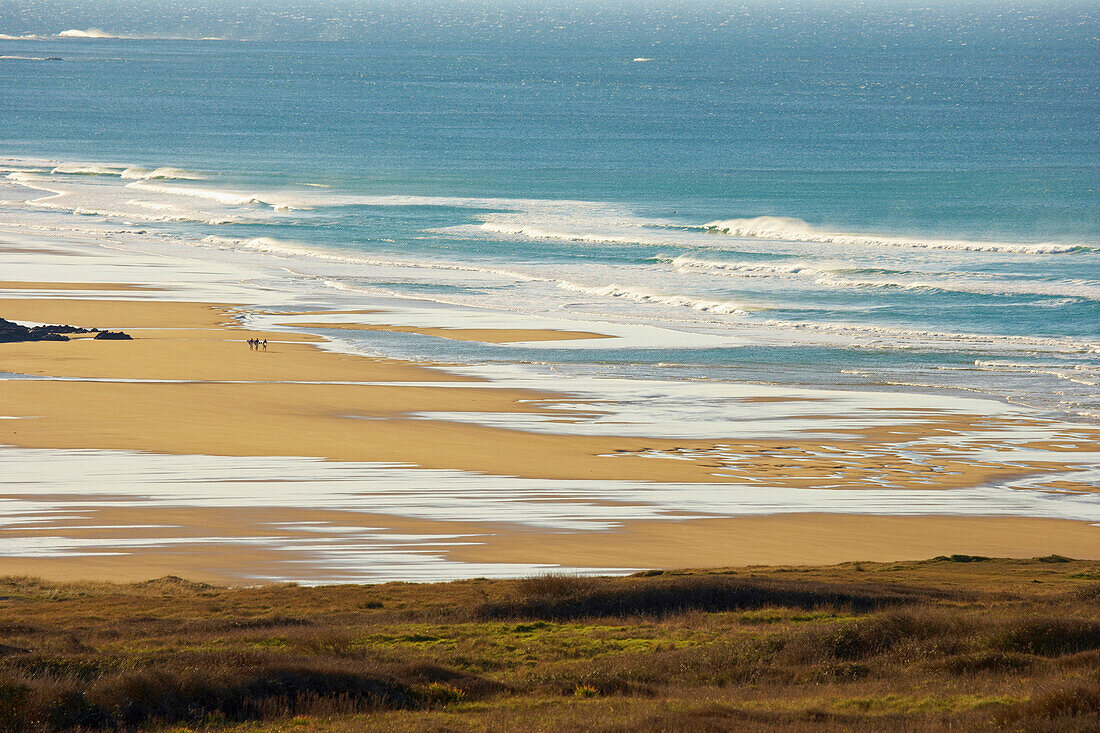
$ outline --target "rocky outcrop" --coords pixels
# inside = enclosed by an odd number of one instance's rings
[[[97,340],[132,340],[132,336],[120,331],[111,332],[113,331],[99,331],[94,338]]]
[[[88,333],[89,329],[65,325],[47,325],[28,327],[0,318],[0,342],[49,341],[66,341],[70,339],[64,334],[77,333]]]
[[[77,327],[69,325],[43,325],[28,327],[0,318],[0,342],[68,341],[69,337],[65,334],[88,333],[96,333],[96,339],[130,340],[131,336],[122,332],[99,331],[95,328],[90,329]]]

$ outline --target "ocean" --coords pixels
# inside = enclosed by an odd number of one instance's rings
[[[991,397],[1063,420],[1093,422],[1100,416],[1100,130],[1096,5],[897,7],[741,9],[687,3],[674,9],[514,8],[500,15],[458,8],[438,16],[420,6],[336,39],[181,40],[133,33],[129,37],[63,38],[23,25],[0,32],[0,221],[41,232],[73,231],[135,252],[172,255],[248,271],[248,286],[320,307],[386,309],[377,322],[417,325],[551,327],[612,333],[620,339],[510,345],[458,342],[394,333],[339,331],[349,348],[404,358],[461,363],[491,372],[646,384],[766,385],[787,388]]]

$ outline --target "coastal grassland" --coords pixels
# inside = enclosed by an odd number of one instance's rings
[[[120,730],[345,731],[372,730],[862,730],[960,729],[1085,730],[1100,726],[1100,564],[1053,556],[1022,561],[953,556],[918,562],[846,564],[826,567],[753,567],[730,570],[641,573],[627,578],[552,576],[514,580],[473,580],[439,584],[303,587],[290,584],[228,589],[170,577],[136,584],[54,583],[19,577],[0,578],[0,731]]]

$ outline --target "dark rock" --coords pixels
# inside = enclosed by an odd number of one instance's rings
[[[31,335],[31,329],[9,321],[0,318],[0,342],[16,342],[34,340]]]
[[[81,328],[69,325],[44,325],[31,327],[31,332],[58,333],[85,333],[90,332],[90,329]]]
[[[62,334],[81,333],[86,333],[90,330],[69,325],[44,325],[28,327],[0,318],[0,342],[54,341],[69,341],[68,337]]]
[[[99,331],[94,338],[96,340],[132,340],[132,336],[120,331],[115,332],[109,331]]]

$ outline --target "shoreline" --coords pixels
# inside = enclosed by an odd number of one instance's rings
[[[292,516],[288,526],[314,520],[351,547],[364,539],[341,531],[343,525],[380,525],[360,563],[376,560],[390,536],[409,535],[398,551],[439,560],[428,580],[462,576],[461,567],[490,568],[522,575],[539,568],[578,567],[602,571],[746,564],[817,563],[875,559],[906,559],[956,553],[1025,556],[1059,553],[1100,560],[1100,528],[1085,520],[1014,516],[954,516],[949,503],[957,490],[1029,480],[1042,492],[1086,495],[1088,481],[1073,479],[1077,457],[1100,448],[1095,431],[1082,425],[1072,437],[1050,428],[1040,440],[1013,437],[1039,430],[1043,422],[1011,414],[962,414],[930,408],[901,407],[859,427],[841,427],[842,416],[805,398],[778,395],[744,397],[746,411],[817,409],[807,417],[829,427],[830,437],[749,438],[719,434],[703,439],[616,436],[613,426],[593,435],[562,432],[616,407],[610,395],[578,411],[569,392],[515,387],[443,365],[329,351],[327,339],[294,322],[295,331],[250,328],[247,313],[271,313],[263,307],[162,298],[158,286],[118,282],[108,284],[31,282],[0,288],[0,318],[127,330],[135,341],[4,344],[0,352],[0,371],[24,377],[0,380],[1,425],[0,444],[47,451],[88,450],[175,455],[188,462],[210,457],[318,459],[325,465],[401,465],[452,492],[440,471],[461,472],[461,486],[506,481],[545,482],[542,501],[562,505],[593,526],[571,530],[539,528],[536,512],[496,521],[491,514],[445,520],[355,509],[307,520],[318,507],[265,506],[262,497],[242,496],[234,508],[212,508],[130,503],[114,510],[93,494],[85,507],[63,499],[65,478],[57,480],[57,515],[107,517],[96,531],[40,513],[37,520],[3,528],[7,544],[39,537],[72,549],[59,556],[0,555],[7,567],[56,579],[146,579],[169,573],[220,582],[266,577],[333,582],[344,570],[321,549],[293,550],[317,531],[280,529],[273,516]],[[633,515],[616,508],[646,507],[645,486],[693,486],[703,495],[763,483],[786,497],[793,491],[848,493],[875,486],[881,492],[929,492],[926,516],[876,516],[858,511],[805,513],[738,516],[688,498],[678,512],[675,498]],[[316,324],[354,330],[396,329],[424,338],[477,337],[495,342],[608,336],[555,330],[455,329],[323,322],[324,313],[354,315],[354,311],[279,310],[279,316],[313,316]],[[128,512],[167,527],[154,536],[111,512]],[[196,526],[221,527],[227,535],[212,545],[193,533]],[[257,546],[256,536],[288,541],[286,548]],[[247,338],[269,339],[269,351],[251,352]],[[520,417],[535,420],[536,430],[500,423]],[[234,519],[248,514],[252,523],[232,531]],[[122,555],[100,555],[113,539]],[[972,456],[952,444],[964,436]],[[19,494],[0,485],[0,501]],[[110,300],[110,291],[125,291],[127,300]],[[231,471],[219,479],[231,488],[235,479]],[[376,491],[365,473],[363,491]]]
[[[636,521],[601,531],[543,531],[519,525],[484,521],[442,521],[329,509],[244,507],[230,509],[155,507],[85,511],[81,519],[14,531],[26,541],[61,536],[90,544],[56,556],[20,557],[2,556],[5,575],[35,577],[56,582],[86,581],[141,582],[169,575],[230,587],[292,581],[315,586],[353,583],[434,582],[475,577],[516,577],[563,569],[573,573],[615,576],[653,569],[668,571],[714,567],[825,566],[848,562],[907,562],[952,555],[1025,559],[1053,555],[1100,562],[1100,528],[1084,521],[1015,517],[903,516],[815,513],[722,518],[692,518]],[[325,558],[313,527],[332,529],[369,525],[371,541],[379,547],[421,553],[436,559],[365,573]],[[348,532],[358,544],[365,542],[363,533]],[[463,572],[463,565],[478,568],[478,573]]]

